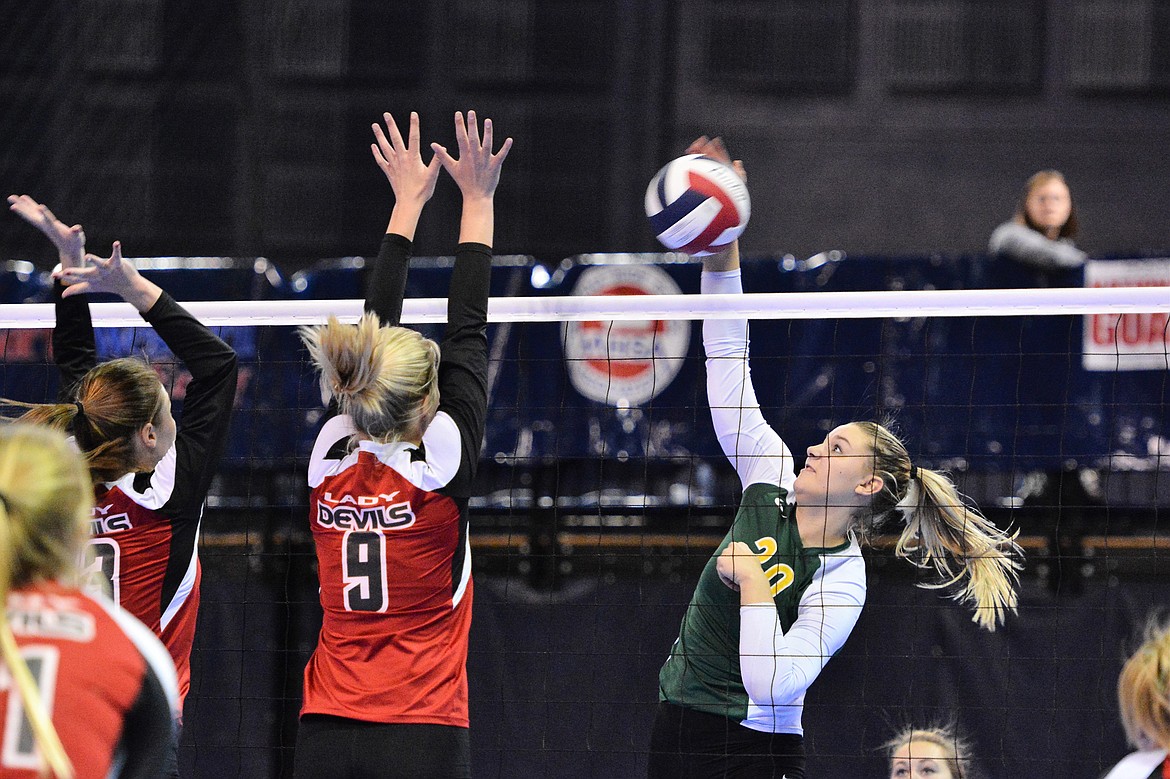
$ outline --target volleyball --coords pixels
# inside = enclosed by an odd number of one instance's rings
[[[750,216],[750,199],[746,185],[733,168],[719,161],[700,154],[689,154],[669,162],[651,180],[645,195],[645,210],[657,239],[668,249],[701,256],[719,251],[734,241],[744,231]]]

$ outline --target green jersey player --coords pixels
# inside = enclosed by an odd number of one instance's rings
[[[859,542],[881,522],[895,516],[906,522],[896,553],[938,573],[944,585],[956,585],[955,599],[975,605],[975,621],[991,630],[1015,607],[1019,549],[1013,540],[962,499],[947,476],[914,466],[902,442],[883,425],[865,421],[841,425],[808,451],[805,467],[796,474],[791,451],[763,417],[749,376],[747,321],[714,319],[704,322],[708,396],[716,437],[741,479],[744,497],[731,528],[702,573],[671,652],[660,674],[660,702],[652,734],[648,774],[654,778],[750,776],[798,779],[805,776],[801,716],[805,692],[848,637],[865,602],[866,580]],[[738,247],[734,245],[725,253],[704,258],[703,294],[741,294]],[[721,141],[702,137],[687,150],[728,162],[743,176],[743,164],[731,161]]]

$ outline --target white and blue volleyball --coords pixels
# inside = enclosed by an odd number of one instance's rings
[[[645,210],[657,239],[668,249],[701,256],[718,252],[736,240],[746,227],[750,216],[750,199],[746,185],[732,167],[705,155],[689,154],[671,161],[655,175],[648,186],[645,198]]]

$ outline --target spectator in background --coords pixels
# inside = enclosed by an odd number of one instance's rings
[[[938,726],[927,728],[905,728],[883,746],[889,754],[889,779],[970,779],[974,776],[972,772],[969,743],[957,736],[952,726]]]
[[[1170,681],[1170,622],[1163,623],[1151,622],[1147,630],[1145,641],[1126,662],[1120,674],[1118,685],[1118,699],[1122,723],[1129,741],[1137,750],[1124,758],[1105,774],[1103,779],[1163,779],[1170,776],[1170,697],[1167,692]]]
[[[1075,246],[1072,239],[1078,232],[1078,221],[1070,190],[1062,174],[1055,170],[1041,170],[1028,179],[1013,218],[997,227],[989,238],[989,252],[993,255],[1002,256],[1044,270],[1062,270],[1082,267],[1087,255]]]
[[[1011,285],[1048,286],[1050,274],[1083,267],[1087,255],[1075,246],[1072,239],[1078,232],[1078,218],[1069,187],[1060,171],[1048,169],[1033,174],[1026,183],[1013,218],[997,227],[989,238],[989,251],[992,255],[1007,258],[1037,271],[1030,280],[1016,279]],[[1055,566],[1048,584],[1053,591],[1079,592],[1082,586],[1080,571],[1084,557],[1081,538],[1090,523],[1088,512],[1099,503],[1097,474],[1090,469],[1066,463],[1065,470],[1055,469],[1029,474],[1016,492],[1028,506],[1039,509],[1043,523],[1052,539]],[[1048,402],[1063,402],[1057,398],[1050,398]]]

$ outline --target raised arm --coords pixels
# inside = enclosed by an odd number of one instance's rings
[[[749,351],[748,324],[746,320],[706,320],[703,324],[703,339],[706,358],[708,400],[715,432],[722,449],[739,475],[743,488],[755,483],[777,484],[790,492],[795,476],[791,452],[781,438],[765,421],[755,394],[748,361]],[[742,294],[739,249],[736,241],[724,252],[704,257],[701,290],[702,294]],[[686,152],[704,154],[732,166],[746,180],[746,175],[742,161],[732,161],[720,138],[709,139],[704,136],[693,142]]]
[[[46,205],[39,203],[27,195],[10,195],[7,199],[11,210],[45,235],[57,247],[60,264],[64,268],[84,266],[85,236],[81,224],[76,224],[70,227],[61,222]]]
[[[512,145],[512,138],[505,139],[498,153],[493,153],[493,131],[491,119],[484,119],[482,139],[474,111],[469,111],[465,122],[461,112],[454,115],[459,156],[456,160],[442,146],[433,145],[437,156],[460,188],[463,198],[460,239],[448,297],[448,312],[439,373],[440,409],[451,417],[460,431],[462,446],[461,469],[450,488],[454,492],[466,491],[474,474],[482,442],[487,408],[487,348],[486,325],[494,225],[494,196],[503,163]]]
[[[131,263],[122,257],[120,243],[115,242],[110,259],[86,255],[87,267],[57,271],[57,278],[67,286],[62,295],[67,299],[86,292],[105,292],[118,295],[135,307],[193,376],[186,390],[175,450],[175,481],[168,507],[191,508],[202,503],[225,447],[237,383],[237,358],[233,349],[209,330],[155,283],[140,275]]]
[[[433,194],[441,164],[436,154],[426,166],[422,162],[418,113],[411,112],[408,139],[404,141],[391,113],[384,113],[386,132],[377,124],[372,125],[375,141],[371,146],[374,159],[390,183],[394,196],[394,205],[378,257],[371,274],[366,295],[365,310],[376,313],[383,325],[396,325],[400,323],[403,298],[414,236],[422,210]]]
[[[494,236],[494,194],[499,182],[502,166],[513,144],[512,138],[506,138],[498,152],[493,153],[493,127],[491,119],[484,119],[482,140],[475,111],[468,111],[466,123],[461,112],[455,113],[455,127],[459,158],[453,158],[445,147],[438,144],[431,145],[445,168],[459,186],[463,196],[463,205],[460,229],[460,243],[478,243],[491,247]]]
[[[61,296],[65,288],[61,283],[55,283],[53,289],[56,319],[52,340],[54,358],[60,374],[59,400],[71,400],[77,384],[96,363],[95,339],[87,301],[82,297],[66,299]],[[60,265],[63,269],[84,266],[85,236],[81,225],[65,226],[47,206],[39,203],[27,195],[12,195],[8,197],[11,210],[45,235],[57,248]]]

